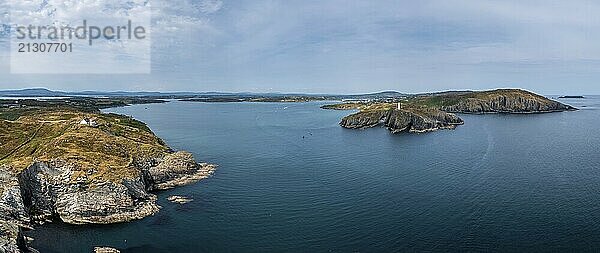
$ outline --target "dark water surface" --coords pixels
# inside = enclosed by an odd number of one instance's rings
[[[385,129],[347,130],[338,126],[339,119],[350,112],[321,110],[318,103],[208,103],[176,102],[111,109],[107,111],[130,115],[145,122],[174,149],[192,151],[199,160],[220,164],[215,176],[197,184],[159,193],[161,212],[152,217],[126,224],[99,226],[73,226],[61,224],[49,224],[29,233],[35,239],[33,246],[43,252],[90,252],[93,246],[104,245],[130,252],[371,252],[508,251],[532,252],[563,251],[592,252],[600,249],[600,100],[596,98],[562,100],[582,109],[576,112],[530,115],[461,115],[466,124],[456,129],[424,134],[391,134]],[[195,201],[182,206],[165,201],[170,194],[191,196]]]

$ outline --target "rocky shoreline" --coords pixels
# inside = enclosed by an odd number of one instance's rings
[[[83,112],[77,109],[41,109],[21,115],[16,121],[0,120],[0,140],[3,144],[0,148],[0,222],[0,253],[37,252],[29,246],[23,232],[44,223],[58,221],[70,224],[107,224],[127,222],[153,215],[162,208],[157,204],[157,197],[153,192],[191,184],[208,177],[215,171],[216,165],[197,162],[191,153],[183,151],[174,152],[143,123],[122,115]]]
[[[191,154],[186,152],[174,152],[162,158],[158,158],[148,162],[146,166],[138,167],[139,171],[137,178],[124,180],[119,183],[103,181],[70,180],[74,171],[71,165],[60,161],[44,162],[35,162],[22,172],[14,175],[8,168],[0,167],[1,196],[0,201],[0,228],[2,232],[0,239],[0,252],[27,252],[32,250],[26,245],[22,230],[29,229],[35,224],[40,224],[57,220],[71,224],[105,224],[125,222],[143,218],[154,214],[161,209],[156,203],[157,197],[151,191],[161,190],[193,183],[210,176],[217,166],[209,164],[197,164]]]

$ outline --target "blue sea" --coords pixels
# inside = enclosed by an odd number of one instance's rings
[[[136,105],[104,111],[130,115],[144,122],[173,148],[192,152],[198,160],[219,164],[214,176],[196,184],[158,193],[161,211],[154,216],[126,224],[95,226],[77,226],[55,223],[38,227],[26,235],[36,238],[32,245],[42,252],[91,252],[94,246],[110,246],[130,253],[165,252],[509,252],[598,252],[600,246],[600,96],[583,99],[564,99],[560,101],[582,109],[574,112],[528,115],[460,115],[466,124],[455,129],[422,134],[391,134],[385,129],[347,130],[337,125],[341,118],[352,111],[320,110],[321,102],[297,103],[201,103],[173,101],[165,104]],[[185,195],[194,200],[181,206],[165,200],[172,195]]]

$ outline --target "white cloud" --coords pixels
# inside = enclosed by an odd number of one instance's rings
[[[77,54],[49,55],[27,54],[14,55],[11,59],[13,70],[38,71],[34,66],[39,66],[43,73],[71,73],[80,72],[85,73],[138,72],[136,66],[150,65],[150,32],[154,33],[155,49],[161,50],[177,44],[179,39],[201,31],[206,32],[212,29],[206,16],[216,13],[221,9],[223,2],[216,0],[204,0],[196,2],[187,0],[177,1],[156,0],[152,1],[142,0],[123,1],[119,0],[7,0],[4,6],[10,6],[9,11],[2,16],[10,16],[10,25],[5,17],[0,32],[0,36],[7,37],[8,27],[25,26],[32,24],[38,26],[51,26],[58,27],[67,26],[73,28],[80,26],[86,21],[88,26],[95,26],[99,27],[125,25],[128,20],[132,20],[135,26],[141,25],[147,28],[147,40],[142,40],[95,41],[94,47],[86,47],[86,41],[73,41],[77,44]],[[43,65],[54,61],[63,63],[59,65],[53,65],[44,68]]]
[[[211,14],[216,12],[218,11],[222,8],[223,4],[223,2],[219,0],[206,0],[200,2],[199,7],[202,12]]]

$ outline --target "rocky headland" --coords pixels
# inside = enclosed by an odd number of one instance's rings
[[[349,129],[370,128],[381,124],[394,133],[403,132],[415,132],[419,133],[433,131],[440,129],[452,129],[459,125],[463,124],[463,121],[454,114],[433,110],[413,110],[392,109],[388,110],[380,110],[360,112],[344,117],[340,123],[341,126]]]
[[[345,117],[341,120],[340,125],[345,128],[354,129],[368,128],[383,125],[393,133],[406,132],[420,133],[434,131],[441,129],[453,129],[465,122],[454,113],[460,113],[483,114],[488,113],[509,113],[514,114],[559,112],[577,110],[576,108],[561,103],[527,91],[516,89],[500,89],[491,91],[471,92],[448,92],[423,95],[416,95],[401,99],[397,101],[371,102],[356,103],[356,102],[322,106],[323,109],[346,110],[359,110],[358,112]]]
[[[27,246],[23,231],[45,222],[60,221],[72,224],[103,224],[125,222],[153,215],[161,209],[156,203],[157,197],[151,192],[171,188],[196,182],[211,175],[216,166],[204,163],[198,164],[191,153],[172,151],[141,122],[125,116],[60,109],[28,112],[14,121],[0,120],[0,225],[0,252],[30,252],[35,251]]]

